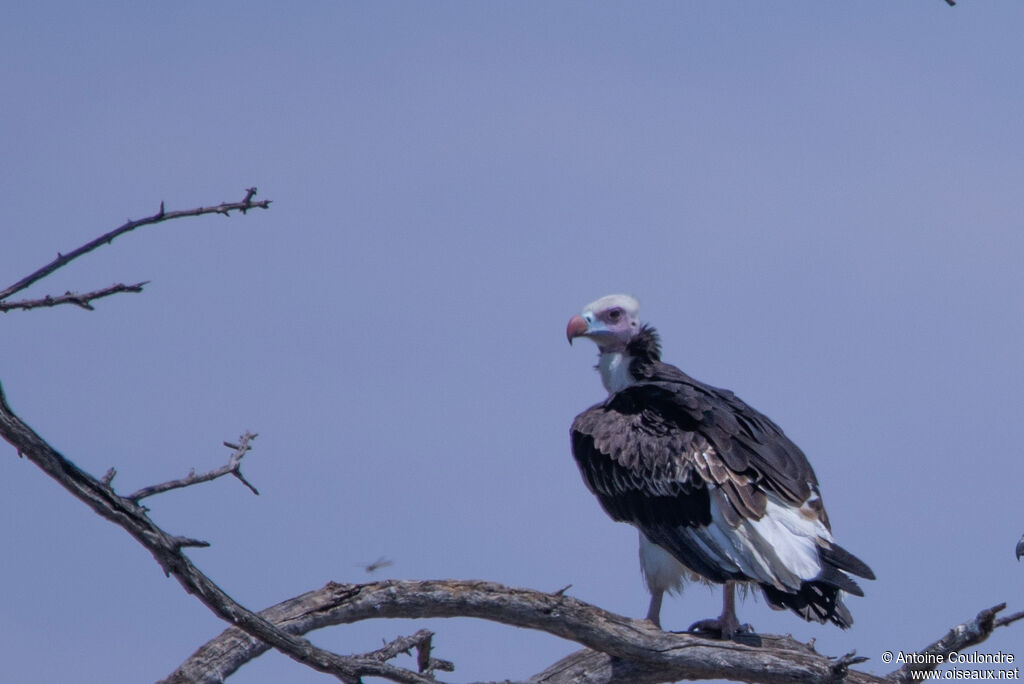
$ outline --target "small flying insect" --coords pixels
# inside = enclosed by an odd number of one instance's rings
[[[383,568],[393,565],[393,561],[381,555],[376,561],[368,564],[360,563],[355,564],[358,567],[362,567],[366,572],[371,574]]]

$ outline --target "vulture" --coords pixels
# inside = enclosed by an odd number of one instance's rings
[[[771,608],[791,610],[806,620],[849,628],[854,620],[843,601],[844,594],[864,595],[851,575],[874,580],[872,569],[834,541],[815,474],[804,454],[775,423],[730,392],[697,381],[674,366],[662,362],[659,335],[653,327],[639,322],[639,302],[631,296],[618,294],[600,298],[571,318],[567,326],[568,341],[584,336],[596,343],[599,353],[597,368],[608,397],[575,417],[571,429],[572,452],[585,483],[612,520],[630,523],[639,530],[641,568],[652,598],[646,619],[659,626],[663,593],[678,591],[685,579],[723,584],[723,611],[718,618],[697,621],[689,629],[728,639],[752,628],[740,624],[735,612],[735,585],[760,589]]]

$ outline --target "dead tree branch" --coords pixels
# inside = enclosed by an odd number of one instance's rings
[[[141,293],[148,281],[128,285],[120,283],[98,290],[86,293],[65,292],[65,295],[55,296],[48,295],[40,299],[22,300],[11,302],[0,301],[0,313],[4,313],[15,309],[26,310],[37,308],[58,306],[64,304],[73,304],[90,311],[94,310],[92,301],[123,292],[136,293]]]
[[[950,654],[984,642],[996,628],[1006,626],[1024,618],[1024,611],[996,620],[995,616],[1007,606],[1002,603],[979,612],[975,618],[951,628],[945,635],[917,653],[922,656],[922,663],[906,664],[886,677],[887,682],[910,682],[923,680],[920,673],[932,671],[947,660]]]
[[[54,260],[0,291],[0,312],[16,309],[28,309],[61,304],[74,304],[91,310],[90,301],[121,292],[139,292],[146,282],[130,286],[118,285],[83,295],[68,293],[61,296],[7,303],[7,299],[53,273],[74,260],[106,244],[111,244],[115,238],[141,227],[181,218],[209,214],[229,215],[233,211],[244,213],[253,208],[268,209],[271,200],[253,201],[257,188],[248,188],[243,201],[176,211],[166,212],[162,201],[157,213],[141,219],[128,221],[119,227],[65,254],[59,253]]]
[[[146,487],[126,496],[126,498],[137,503],[144,498],[175,489],[213,480],[231,473],[256,495],[260,495],[258,491],[241,473],[241,460],[251,448],[250,442],[258,436],[248,431],[239,437],[239,444],[224,442],[224,446],[234,450],[227,464],[203,474],[197,475],[193,470],[184,478]]]
[[[400,654],[409,655],[414,647],[417,652],[417,659],[418,671],[423,674],[431,675],[435,670],[454,671],[454,664],[449,661],[431,658],[433,632],[423,629],[407,637],[399,637],[383,646],[382,648],[367,654],[366,657],[375,658],[383,662],[392,659]]]
[[[174,576],[187,592],[194,595],[219,617],[313,669],[332,675],[345,683],[358,684],[363,676],[374,676],[409,684],[432,684],[432,678],[364,656],[342,656],[316,647],[308,641],[279,628],[240,605],[193,565],[182,549],[189,546],[203,546],[206,542],[170,535],[149,519],[144,508],[130,498],[117,495],[109,484],[98,480],[76,466],[50,446],[12,411],[0,385],[0,435],[14,447],[20,455],[29,459],[75,496],[91,507],[96,513],[122,527],[150,552],[169,576]]]
[[[704,639],[695,635],[664,632],[647,622],[616,615],[568,596],[513,588],[490,582],[450,580],[404,581],[391,580],[358,585],[333,583],[262,611],[261,616],[292,633],[305,633],[314,629],[373,618],[475,617],[514,626],[540,630],[588,646],[593,659],[613,661],[616,677],[591,681],[619,682],[725,678],[756,682],[833,681],[832,660],[787,637],[761,636],[761,646]],[[219,682],[268,648],[238,629],[230,628],[198,650],[162,683]],[[564,682],[581,675],[576,666],[557,678],[550,674],[535,681]],[[879,682],[877,677],[851,672],[848,682]]]
[[[311,630],[373,618],[473,617],[543,631],[587,646],[528,680],[538,684],[635,682],[639,683],[722,678],[752,682],[829,682],[841,679],[856,684],[876,683],[893,680],[850,669],[850,665],[864,661],[849,654],[836,659],[817,653],[812,646],[787,637],[760,634],[755,644],[705,639],[692,634],[663,632],[645,621],[628,619],[567,596],[507,587],[492,582],[451,580],[405,581],[391,580],[357,585],[332,583],[264,610],[259,615],[290,633],[304,634]],[[237,628],[229,628],[195,652],[161,684],[217,683],[269,648]]]

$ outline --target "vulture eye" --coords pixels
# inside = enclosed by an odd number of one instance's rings
[[[621,317],[622,313],[623,313],[621,309],[613,309],[608,313],[608,317],[611,322],[617,322]]]

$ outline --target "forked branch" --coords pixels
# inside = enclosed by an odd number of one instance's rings
[[[133,293],[141,293],[148,282],[142,282],[130,285],[120,283],[98,290],[86,293],[65,292],[63,295],[55,296],[48,295],[39,299],[20,300],[12,302],[0,301],[0,313],[17,309],[26,310],[37,308],[50,307],[66,304],[73,304],[87,310],[93,310],[92,301],[124,292]]]
[[[133,285],[117,285],[83,295],[68,293],[60,296],[14,302],[5,302],[13,295],[25,289],[82,256],[106,244],[111,244],[115,238],[141,227],[181,218],[209,214],[229,215],[233,211],[244,213],[253,208],[268,209],[271,200],[252,201],[257,191],[254,187],[247,190],[243,200],[219,205],[167,212],[162,201],[156,214],[137,220],[132,220],[65,254],[59,253],[54,260],[0,291],[0,312],[16,309],[28,309],[61,304],[74,304],[91,310],[90,301],[121,292],[140,292],[144,283]]]
[[[250,442],[258,436],[248,431],[240,436],[238,445],[224,441],[224,446],[234,450],[227,464],[205,473],[197,475],[193,470],[184,478],[169,481],[140,489],[125,498],[138,503],[141,499],[175,489],[213,480],[231,473],[256,495],[260,495],[258,491],[241,473],[241,460],[251,448]]]

